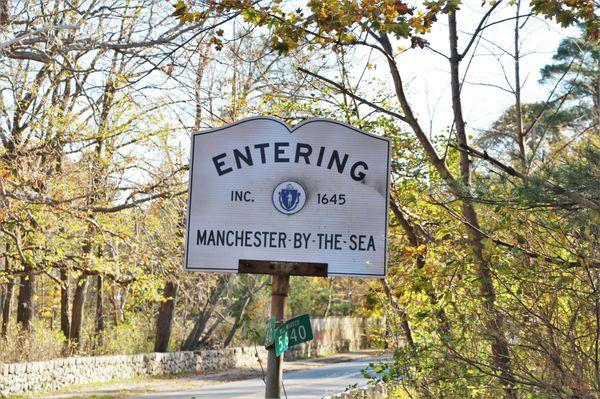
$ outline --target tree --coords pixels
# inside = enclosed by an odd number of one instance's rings
[[[0,67],[3,73],[0,126],[0,168],[1,178],[0,242],[10,244],[10,269],[3,275],[20,280],[17,320],[28,330],[34,325],[35,279],[47,277],[61,286],[61,328],[65,336],[80,343],[88,279],[97,275],[96,300],[96,328],[99,333],[103,328],[103,278],[122,286],[131,284],[136,277],[120,275],[131,271],[111,270],[111,260],[105,260],[106,238],[111,232],[112,218],[103,216],[137,207],[162,197],[184,194],[185,190],[159,178],[153,182],[152,169],[140,164],[137,169],[145,181],[128,184],[129,174],[136,168],[128,150],[149,144],[165,125],[140,133],[143,118],[165,104],[162,100],[145,109],[145,90],[152,90],[144,77],[167,73],[162,67],[182,52],[192,30],[210,35],[214,27],[233,17],[222,15],[208,15],[189,26],[178,24],[175,18],[169,18],[171,10],[149,1],[134,2],[123,6],[105,2],[86,1],[73,4],[67,1],[50,2],[42,0],[33,3],[3,2],[0,11],[0,50],[3,56]],[[71,278],[77,279],[69,318]],[[6,308],[5,324],[9,322],[10,308]],[[156,18],[167,18],[168,23],[156,23]],[[87,175],[83,172],[86,167],[92,167]]]
[[[390,104],[378,103],[345,82],[309,68],[298,68],[304,74],[327,84],[342,96],[347,96],[381,114],[387,115],[411,129],[429,165],[436,173],[432,182],[437,184],[430,201],[443,210],[446,218],[459,223],[467,239],[458,241],[469,246],[470,251],[456,250],[463,256],[461,278],[474,282],[466,290],[469,294],[469,313],[479,315],[475,322],[450,329],[440,328],[439,340],[434,345],[453,364],[467,373],[480,373],[493,378],[495,385],[490,391],[500,388],[504,398],[521,397],[520,391],[536,380],[522,373],[527,367],[519,347],[512,344],[517,337],[511,328],[524,325],[515,323],[511,313],[506,313],[507,297],[514,297],[499,274],[502,262],[497,258],[507,259],[506,248],[519,252],[510,267],[531,263],[530,258],[547,260],[544,249],[521,246],[519,240],[508,241],[493,234],[496,215],[484,205],[490,200],[480,195],[479,189],[487,182],[488,174],[474,185],[473,164],[479,158],[500,170],[505,179],[517,179],[521,187],[529,187],[537,178],[491,157],[488,153],[472,147],[466,128],[461,95],[461,68],[481,34],[495,24],[512,21],[515,25],[515,119],[515,138],[520,169],[527,158],[520,89],[519,66],[520,57],[519,34],[519,20],[523,14],[518,1],[515,17],[494,22],[493,17],[502,2],[497,1],[487,5],[474,33],[468,36],[463,47],[459,49],[457,12],[461,2],[427,2],[418,10],[402,2],[347,2],[319,0],[307,2],[303,7],[295,9],[279,2],[260,3],[251,7],[247,2],[235,2],[228,6],[240,11],[247,22],[270,30],[270,45],[282,55],[301,48],[309,49],[315,45],[330,48],[363,46],[378,52],[386,61],[389,72],[389,81],[401,112],[397,112]],[[398,61],[397,43],[408,42],[413,49],[430,48],[424,36],[441,15],[448,18],[449,55],[441,54],[448,61],[453,115],[451,137],[446,143],[443,155],[439,152],[439,145],[430,138],[413,111]],[[589,1],[564,6],[559,2],[533,2],[530,14],[538,14],[555,19],[565,25],[578,21],[585,22],[591,37],[597,29],[597,20],[594,16],[594,3]],[[539,187],[545,193],[575,205],[578,211],[596,213],[600,210],[600,203],[593,197],[554,182],[544,181]],[[401,204],[394,202],[396,219],[418,255],[421,242],[438,247],[430,241],[434,235],[424,229],[415,234],[419,226],[404,216]],[[442,327],[448,311],[456,317],[463,312],[441,308],[434,288],[421,288]],[[469,340],[473,344],[463,346],[459,338],[466,334],[471,338],[479,334],[484,338]],[[193,18],[197,11],[187,5],[182,19]],[[404,314],[402,325],[408,338],[413,334]],[[559,389],[551,384],[537,389],[555,394]],[[554,263],[570,262],[572,257],[552,257]],[[569,377],[570,386],[559,394],[566,395],[578,379]],[[451,375],[457,371],[444,366],[443,371]],[[467,391],[456,388],[456,396],[463,395]],[[452,378],[441,373],[438,381]],[[427,266],[426,262],[419,273],[427,280],[423,273]],[[422,253],[414,258],[422,264]],[[448,394],[441,382],[438,389]],[[577,395],[583,395],[585,390],[579,389]],[[419,370],[426,368],[426,359]],[[479,291],[477,296],[472,295],[473,290]],[[431,356],[434,351],[424,350]],[[485,384],[483,377],[478,384]]]
[[[591,120],[597,124],[600,120],[600,77],[600,46],[588,37],[584,36],[578,38],[566,39],[562,41],[553,57],[555,63],[545,66],[541,72],[541,83],[553,83],[562,89],[562,95],[575,102],[578,106],[584,108],[580,112],[584,117],[586,113],[591,116]]]

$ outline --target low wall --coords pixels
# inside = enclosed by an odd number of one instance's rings
[[[326,396],[321,399],[387,399],[389,396],[389,391],[385,385],[381,383],[378,384],[370,385],[364,387],[354,388],[344,392]]]
[[[178,373],[195,369],[197,355],[193,352],[176,352],[174,353],[152,353],[148,354],[84,357],[76,357],[35,362],[12,364],[5,364],[0,367],[0,394],[4,395],[42,391],[52,391],[72,385],[131,378],[147,375],[154,375]]]
[[[311,320],[311,326],[313,331],[314,339],[313,340],[290,349],[285,354],[285,358],[289,360],[294,359],[318,356],[324,356],[329,354],[353,351],[363,348],[370,347],[370,342],[366,326],[367,321],[361,318],[343,317],[331,317]]]
[[[262,347],[242,347],[193,352],[151,353],[146,354],[85,357],[75,357],[46,361],[0,365],[0,397],[17,394],[56,390],[73,385],[103,382],[114,380],[157,375],[187,373],[197,371],[213,371],[237,368],[260,368],[258,357],[266,367],[267,351]],[[346,317],[334,317],[330,318],[311,320],[315,340],[294,348],[284,354],[287,360],[354,350],[366,347],[369,343],[365,331],[365,325],[362,319]]]

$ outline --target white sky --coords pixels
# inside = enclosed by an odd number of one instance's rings
[[[477,47],[473,46],[470,53],[461,64],[461,77],[475,49],[475,55],[469,68],[466,81],[471,83],[463,86],[463,113],[469,129],[482,129],[490,126],[509,105],[514,104],[514,95],[497,88],[472,83],[481,83],[497,85],[510,90],[504,76],[502,65],[512,86],[514,81],[514,64],[510,55],[503,53],[501,49],[505,49],[512,53],[514,49],[514,20],[498,24],[486,29]],[[433,135],[446,132],[452,121],[452,115],[448,60],[429,50],[414,49],[402,53],[397,59],[411,103],[423,126],[428,128],[431,118]],[[576,28],[564,29],[549,21],[536,17],[530,17],[521,31],[521,66],[522,102],[545,100],[550,91],[551,87],[539,84],[540,68],[552,61],[552,56],[563,38],[579,36]],[[481,0],[466,0],[457,15],[459,30],[459,53],[464,48],[488,6],[481,7]],[[430,33],[426,37],[434,49],[445,54],[449,53],[447,16],[442,15]],[[502,5],[494,13],[491,22],[515,16],[515,6]],[[383,59],[379,56],[377,71],[383,80],[389,82],[389,75]],[[522,7],[521,15],[529,12],[528,7]]]
[[[514,95],[499,88],[479,84],[494,85],[511,90],[505,78],[504,72],[513,86],[514,82],[514,65],[510,54],[514,51],[514,19],[494,25],[485,30],[481,39],[473,46],[461,65],[461,77],[470,62],[466,82],[463,88],[463,112],[469,133],[488,128],[514,101]],[[453,120],[451,104],[448,60],[428,49],[410,49],[396,57],[411,104],[424,128],[432,135],[445,135]],[[552,56],[563,38],[580,36],[577,28],[564,29],[552,22],[539,17],[529,17],[520,33],[521,61],[522,102],[545,101],[552,87],[539,84],[540,68],[552,61]],[[459,53],[463,50],[489,5],[482,6],[482,0],[464,0],[457,17],[459,32]],[[447,16],[441,14],[431,33],[425,36],[434,49],[445,54],[449,52]],[[387,92],[392,93],[392,84],[386,60],[376,52],[372,52],[371,62],[377,65],[375,70],[367,72],[367,77],[377,77],[381,83],[377,90],[383,86],[387,88]],[[354,73],[351,80],[358,80],[366,63],[368,50],[360,47],[353,55]],[[496,9],[488,23],[514,17],[516,8],[505,3]],[[179,115],[188,127],[193,125],[193,109],[185,107]],[[188,88],[175,86],[173,93],[191,99],[192,92]],[[360,92],[370,96],[375,93],[363,82]],[[525,0],[520,15],[530,13]],[[234,36],[235,24],[226,24],[226,28]],[[187,132],[182,132],[186,137],[181,144],[187,148]],[[391,94],[391,103],[397,107],[397,100]],[[329,75],[333,79],[339,82],[339,76]],[[207,76],[205,84],[211,77]]]

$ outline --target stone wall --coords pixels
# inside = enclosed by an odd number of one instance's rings
[[[266,367],[267,351],[263,346],[256,346],[254,347],[242,347],[213,350],[204,350],[196,353],[196,364],[192,370],[185,370],[181,372],[192,371],[212,371],[227,370],[235,368],[259,368],[260,366],[258,359],[262,362],[263,367]]]
[[[367,321],[360,318],[344,317],[331,317],[311,320],[311,326],[313,331],[314,339],[313,340],[290,349],[285,355],[285,359],[294,359],[318,356],[324,356],[329,354],[353,351],[363,348],[370,347],[370,344],[366,326]]]
[[[262,347],[243,347],[218,350],[207,350],[196,352],[151,353],[146,354],[86,357],[75,357],[46,361],[12,364],[0,364],[0,398],[8,395],[46,391],[51,391],[78,384],[105,382],[116,379],[121,379],[168,374],[175,374],[199,371],[214,371],[235,368],[259,368],[257,354],[265,366],[267,351]],[[287,351],[285,357],[289,360],[354,350],[368,346],[369,341],[364,329],[365,325],[362,319],[346,317],[311,320],[315,340]]]
[[[326,396],[321,399],[387,399],[390,393],[385,384],[379,383],[380,384],[368,385],[364,387],[354,388],[341,393]]]
[[[148,375],[173,374],[194,370],[197,361],[195,352],[177,352],[173,353],[154,353],[134,355],[101,356],[89,357],[75,357],[46,361],[12,364],[5,364],[0,366],[0,394],[4,396],[11,394],[26,393],[40,391],[51,391],[72,385],[96,382],[104,382],[116,379],[125,379]]]

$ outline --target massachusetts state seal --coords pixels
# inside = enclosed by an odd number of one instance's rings
[[[273,203],[276,209],[282,213],[290,215],[300,211],[303,207],[306,201],[306,194],[304,188],[298,183],[291,181],[284,181],[275,188],[273,192]]]

